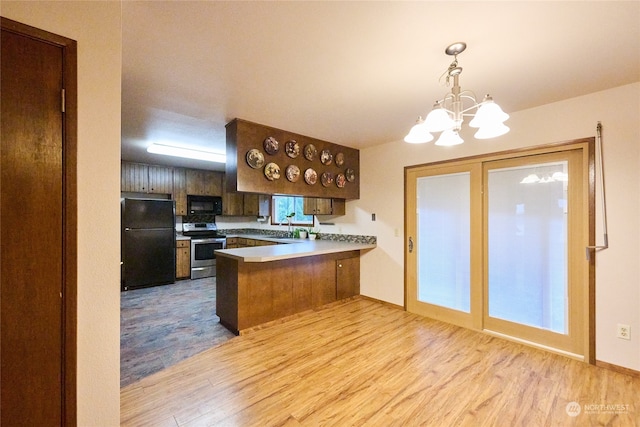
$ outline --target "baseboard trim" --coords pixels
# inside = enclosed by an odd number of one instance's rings
[[[386,306],[404,311],[406,311],[405,310],[404,306],[399,305],[391,303],[386,301],[363,295],[360,294],[359,297],[370,301],[382,304]]]
[[[605,362],[598,360],[597,359],[595,365],[602,368],[610,370],[627,375],[637,378],[640,378],[640,371]]]

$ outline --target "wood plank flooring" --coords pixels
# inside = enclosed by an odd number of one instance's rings
[[[416,315],[366,299],[356,297],[237,337],[121,389],[121,422],[123,426],[289,426],[578,426],[593,425],[640,426],[640,379]]]
[[[216,302],[216,277],[210,277],[193,280],[182,280],[173,284],[126,291],[121,293],[121,359],[120,370],[122,387],[162,370],[230,338],[234,335],[219,323],[219,317],[215,314]]]

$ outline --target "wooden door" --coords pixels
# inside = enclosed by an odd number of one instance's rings
[[[76,313],[76,113],[76,45],[74,41],[2,18],[1,57],[1,241],[1,424],[39,426],[76,425],[75,365],[76,351],[75,325]]]

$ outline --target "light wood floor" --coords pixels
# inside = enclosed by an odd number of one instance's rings
[[[356,298],[235,338],[122,389],[121,394],[121,423],[125,426],[396,426],[414,425],[435,426],[574,426],[595,425],[630,426],[640,425],[640,379],[597,367],[472,331],[417,316],[392,307],[364,299]],[[580,412],[576,417],[569,416],[566,406],[577,401]]]

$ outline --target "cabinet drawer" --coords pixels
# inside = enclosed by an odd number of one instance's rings
[[[232,238],[227,238],[226,240],[227,246],[230,245],[234,245],[238,243],[238,238],[234,238],[236,237]]]
[[[188,240],[176,240],[176,248],[185,248],[190,247],[190,241]]]

